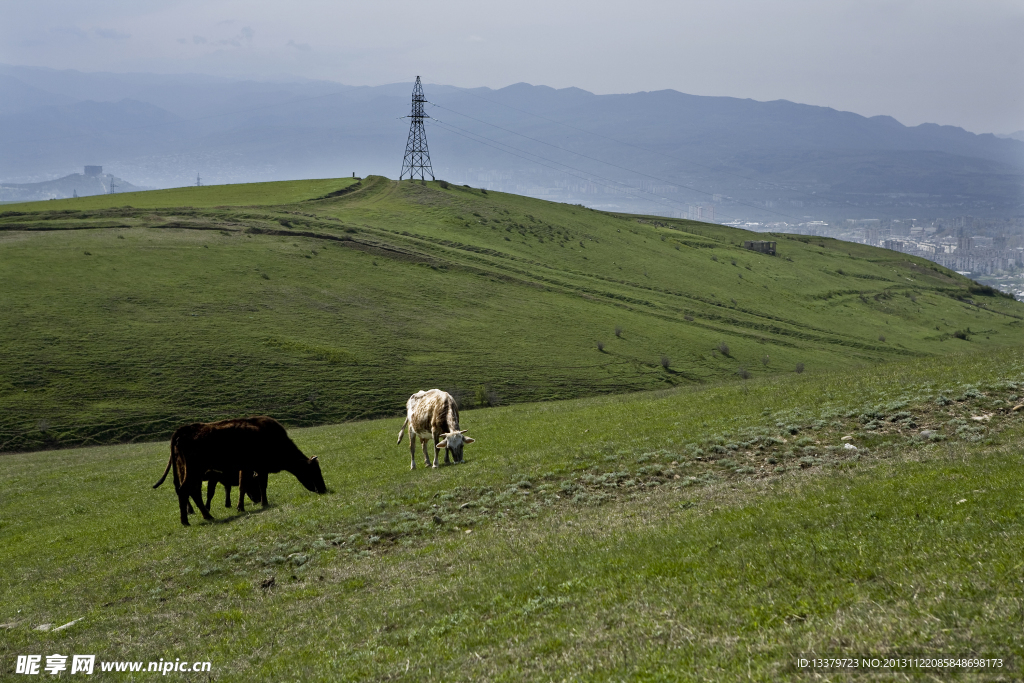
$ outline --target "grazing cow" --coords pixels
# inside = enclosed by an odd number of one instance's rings
[[[446,392],[436,389],[414,393],[407,401],[407,417],[398,436],[398,444],[400,444],[407,426],[410,440],[411,469],[415,469],[415,457],[416,437],[420,437],[426,466],[430,466],[431,462],[427,450],[428,437],[434,445],[433,468],[438,467],[438,450],[445,448],[445,464],[449,464],[449,451],[455,463],[463,462],[463,444],[474,443],[474,439],[462,436],[469,430],[460,430],[458,408],[454,398]]]
[[[182,525],[189,525],[187,518],[190,497],[205,519],[212,519],[208,507],[201,498],[202,482],[206,479],[237,482],[239,489],[238,509],[243,512],[245,495],[267,505],[266,486],[268,473],[291,472],[310,492],[327,493],[318,458],[306,457],[290,439],[282,425],[270,417],[249,417],[210,423],[194,423],[178,428],[172,437],[170,458],[164,473],[154,487],[159,487],[173,467],[173,481],[178,498]],[[220,473],[219,478],[211,473]]]

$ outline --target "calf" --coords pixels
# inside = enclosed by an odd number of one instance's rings
[[[189,525],[187,517],[190,497],[205,519],[213,519],[201,497],[203,480],[238,481],[238,509],[244,512],[244,499],[247,494],[265,506],[267,502],[266,489],[267,475],[285,470],[291,473],[311,492],[327,493],[318,458],[306,457],[290,439],[282,425],[270,417],[249,417],[210,423],[193,423],[179,428],[172,437],[170,460],[155,488],[161,485],[173,467],[173,480],[179,503],[181,524]]]
[[[207,488],[206,505],[207,509],[211,509],[212,501],[214,495],[218,484],[222,484],[225,488],[225,507],[231,508],[231,489],[239,485],[239,480],[241,476],[241,472],[233,473],[226,473],[210,470],[204,475],[204,480],[208,481]],[[257,487],[250,487],[246,494],[253,503],[259,503],[262,499],[261,493],[253,490]],[[190,502],[188,505],[188,514],[194,514],[195,511]]]
[[[416,437],[421,438],[426,467],[431,465],[430,457],[427,452],[427,443],[428,437],[434,445],[433,468],[438,466],[438,450],[445,448],[445,464],[449,464],[449,451],[455,463],[463,462],[463,444],[474,443],[474,439],[463,436],[468,430],[460,430],[458,408],[454,398],[446,392],[436,389],[414,393],[407,401],[407,417],[398,435],[398,444],[400,444],[407,426],[410,440],[411,469],[415,469],[415,457]]]

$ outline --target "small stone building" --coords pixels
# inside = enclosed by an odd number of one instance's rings
[[[744,248],[754,251],[771,255],[776,255],[776,241],[754,241],[748,240],[743,243]]]

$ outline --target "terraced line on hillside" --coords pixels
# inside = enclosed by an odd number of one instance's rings
[[[484,256],[526,264],[561,274],[567,272],[576,278],[591,279],[658,294],[696,301],[707,306],[732,310],[724,304],[695,295],[574,271],[562,271],[544,263],[496,251],[444,240],[431,241],[419,236],[389,230],[369,228],[358,229],[360,233],[375,234],[393,239],[402,238],[419,247],[441,247],[463,259],[499,269],[499,272],[469,266],[454,259],[443,259],[429,252],[402,249],[391,243],[366,240],[348,234],[340,236],[297,230],[251,226],[245,230],[250,233],[329,240],[348,243],[349,247],[374,249],[386,256],[402,258],[441,267],[460,267],[484,276],[498,277],[507,282],[530,286],[553,287],[564,293],[599,297],[614,305],[630,304],[651,309],[647,313],[664,320],[678,322],[678,317],[658,312],[659,303],[576,284],[552,277],[548,277],[503,263],[495,263],[479,256]],[[891,355],[917,355],[912,352],[874,345],[835,332],[832,337],[810,334],[804,330],[828,333],[819,328],[776,316],[737,309],[751,316],[789,324],[798,329],[791,330],[775,325],[746,320],[713,312],[677,308],[663,303],[668,308],[684,315],[695,314],[733,327],[719,327],[703,322],[696,325],[716,332],[735,335],[759,341],[763,338],[748,331],[752,329],[772,335],[790,337],[809,342],[817,342]],[[189,224],[170,223],[156,227],[180,227],[186,229],[223,229],[219,227],[203,228]],[[318,221],[302,221],[304,226],[334,229],[338,227]],[[272,215],[264,215],[259,218],[264,221],[282,223]],[[776,340],[780,345],[800,348],[792,343]],[[341,229],[354,230],[339,219]],[[174,216],[174,211],[167,211],[167,216]]]
[[[617,284],[633,289],[641,290],[695,301],[708,306],[740,311],[748,315],[790,325],[801,330],[805,329],[837,337],[848,337],[854,345],[863,345],[862,341],[854,337],[786,318],[739,307],[731,309],[723,303],[685,292],[652,286],[569,269],[558,268],[546,263],[494,250],[446,240],[432,240],[405,232],[377,230],[392,235],[400,235],[421,244],[425,243],[431,246],[440,245],[458,251],[467,252],[525,264],[585,279]],[[529,273],[545,282],[574,289],[598,296],[610,297],[607,293],[600,290],[573,285],[554,279],[546,279],[526,271],[513,269],[517,274],[524,275]],[[743,320],[718,315],[710,317],[743,327],[751,326]],[[654,304],[643,299],[629,298],[630,303],[651,306]],[[807,336],[810,340],[819,341],[828,340],[828,337]],[[868,344],[866,348],[873,350],[889,350],[884,347],[879,347]],[[775,333],[802,336],[803,331]],[[783,328],[767,328],[757,324],[756,329],[782,330]],[[864,294],[864,290],[854,290],[855,294]],[[843,345],[851,345],[843,342],[837,342]],[[911,289],[910,285],[904,288]]]
[[[423,237],[384,229],[354,228],[337,218],[338,227],[327,222],[322,215],[314,220],[297,221],[282,217],[279,212],[267,213],[235,217],[279,224],[287,230],[251,225],[244,230],[252,233],[347,242],[348,246],[378,250],[382,255],[407,259],[435,266],[462,267],[488,277],[501,277],[504,281],[530,286],[552,287],[564,293],[597,297],[615,305],[629,304],[646,308],[649,315],[678,323],[678,316],[662,313],[657,310],[661,306],[685,316],[694,314],[730,327],[721,327],[705,322],[687,321],[702,328],[724,334],[731,334],[759,341],[763,338],[750,330],[779,337],[788,337],[811,343],[835,345],[886,355],[918,355],[913,352],[870,344],[849,336],[780,317],[741,308],[731,308],[722,303],[696,295],[593,274],[558,268],[542,262],[447,240],[430,241]],[[706,307],[740,311],[756,320],[747,320],[706,310],[692,310],[600,289],[522,269],[500,261],[521,263],[561,275],[619,285],[631,289],[697,302]],[[244,223],[206,225],[176,220],[182,213],[213,221],[223,218],[220,212],[208,209],[185,212],[174,209],[148,211],[149,215],[168,219],[164,223],[135,226],[121,224],[57,227],[49,225],[35,229],[90,229],[149,227],[168,229],[225,230],[237,232]],[[339,236],[293,229],[294,224],[331,230],[340,229],[401,239],[419,247],[440,248],[449,253],[449,260],[423,251],[403,249],[391,243],[360,239],[349,234]],[[375,195],[392,193],[394,188],[371,186],[363,190],[378,189]],[[458,262],[452,255],[490,268],[482,269]],[[768,323],[761,323],[758,319],[784,323],[797,329],[789,329]],[[7,229],[26,229],[34,226],[19,222]],[[784,346],[797,347],[780,339],[776,343]]]
[[[455,251],[462,258],[502,269],[522,277],[534,279],[545,286],[554,287],[567,294],[585,294],[605,299],[614,305],[630,304],[655,309],[660,305],[653,302],[580,285],[576,285],[551,277],[544,277],[530,271],[503,264],[497,264],[478,257],[486,256],[524,262],[558,272],[555,268],[546,264],[488,250],[484,252],[468,245],[458,245],[445,240],[429,241],[423,237],[387,231],[374,231],[407,238],[414,243],[436,245]],[[833,337],[810,334],[802,330],[788,330],[778,326],[730,317],[704,311],[703,317],[736,326],[740,330],[718,327],[704,323],[697,325],[707,329],[757,340],[763,338],[746,331],[751,328],[774,335],[793,337],[810,342],[818,342],[891,355],[919,355],[914,352],[875,345],[835,333]],[[602,280],[659,294],[699,301],[706,305],[729,309],[724,304],[709,301],[697,296],[653,287],[646,287],[623,281],[570,271],[573,276]],[[744,309],[738,309],[752,316],[788,323],[795,327],[828,333],[824,330],[774,316],[757,314]],[[651,310],[646,313],[673,322],[679,322],[678,317]],[[697,311],[674,308],[677,313],[689,314]],[[490,271],[473,270],[485,275],[493,275]],[[426,261],[429,257],[423,252],[416,252]],[[450,265],[456,265],[455,261],[446,261]],[[312,233],[307,233],[308,237],[317,237]],[[785,342],[785,346],[796,346]]]

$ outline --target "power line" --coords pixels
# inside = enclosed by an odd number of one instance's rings
[[[619,190],[620,188],[606,183],[614,183],[621,186],[624,192],[634,192],[638,191],[650,194],[658,201],[673,201],[646,191],[641,188],[633,188],[619,181],[603,177],[527,151],[519,149],[505,143],[487,138],[477,133],[460,128],[432,117],[433,124],[438,124],[448,132],[497,150],[578,179],[612,189]],[[607,182],[596,182],[591,178],[564,170],[549,164],[555,164],[583,174],[598,178]],[[489,142],[484,142],[469,136],[476,136]],[[516,151],[514,152],[498,146],[498,144]],[[535,156],[535,160],[521,154]]]
[[[620,140],[603,134],[598,133],[550,118],[475,94],[471,90],[454,86],[450,86],[466,94],[491,103],[559,125],[636,149],[668,158],[681,163],[688,164],[757,183],[763,183],[774,187],[817,199],[822,199],[817,194],[789,187],[770,181],[753,178],[734,173],[721,168],[677,157],[663,152]]]
[[[684,188],[702,194],[714,197],[716,193],[706,191],[687,185],[671,181],[594,157],[551,143],[543,141],[465,114],[432,102],[432,105],[470,119],[499,129],[535,142],[549,146],[588,159],[655,180],[679,188]],[[764,210],[782,217],[793,218],[793,216],[743,202],[734,200],[738,204],[759,210]]]
[[[641,192],[650,196],[663,204],[667,202],[680,206],[686,206],[689,210],[689,205],[640,188],[633,188],[619,181],[601,176],[595,173],[574,167],[564,163],[510,145],[436,119],[432,117],[431,121],[451,133],[520,158],[581,180],[617,190],[624,188],[626,192]],[[599,179],[606,182],[596,182],[591,178],[548,165],[555,164],[579,173]],[[723,218],[733,218],[738,219],[738,217],[721,214]],[[541,161],[522,156],[524,154],[535,157]],[[475,136],[488,142],[483,142],[469,136]],[[607,183],[614,183],[623,187],[616,187]],[[509,148],[516,151],[510,151],[496,145]]]

